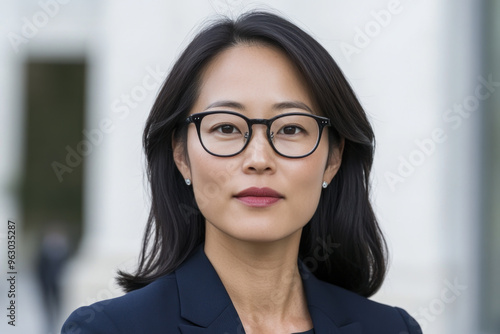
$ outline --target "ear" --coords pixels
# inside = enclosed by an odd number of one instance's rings
[[[341,165],[343,151],[344,147],[344,142],[345,144],[344,138],[341,138],[341,139],[337,147],[333,148],[333,150],[329,155],[329,159],[326,166],[323,178],[323,180],[330,184],[332,180],[338,171]]]
[[[187,153],[184,142],[180,140],[176,140],[174,133],[172,136],[172,143],[173,155],[175,163],[179,171],[182,175],[184,179],[191,178],[191,173],[189,161]]]

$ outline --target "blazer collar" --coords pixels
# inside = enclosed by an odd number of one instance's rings
[[[193,325],[179,325],[182,334],[208,334],[212,333],[245,334],[239,317],[229,296],[218,275],[203,251],[204,244],[201,244],[193,253],[175,272],[176,276],[180,302],[181,316]],[[327,288],[325,283],[317,279],[300,260],[299,265],[308,302],[310,314],[312,318],[316,334],[361,334],[362,332],[360,324],[351,322],[342,309],[341,305],[337,305],[335,295]]]

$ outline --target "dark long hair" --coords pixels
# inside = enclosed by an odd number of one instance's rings
[[[239,44],[257,43],[275,46],[283,51],[301,72],[322,115],[330,118],[333,126],[329,129],[330,147],[339,144],[339,138],[345,139],[341,166],[328,188],[323,190],[318,207],[313,217],[303,229],[299,251],[299,256],[318,278],[365,296],[373,295],[382,284],[386,270],[386,245],[369,200],[369,183],[374,151],[374,135],[365,113],[348,82],[331,56],[314,38],[282,17],[267,12],[249,12],[234,20],[225,18],[209,25],[196,36],[183,52],[171,70],[163,85],[148,117],[143,136],[143,143],[147,159],[147,173],[151,189],[152,202],[143,242],[138,269],[134,274],[119,272],[118,283],[128,292],[145,286],[161,276],[172,272],[204,241],[205,221],[196,204],[192,187],[187,187],[174,162],[172,146],[173,133],[177,140],[185,140],[186,132],[183,123],[199,94],[200,74],[209,61],[226,49]]]

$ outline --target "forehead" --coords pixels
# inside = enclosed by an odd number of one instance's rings
[[[241,104],[247,109],[262,110],[268,109],[270,105],[290,100],[299,101],[314,109],[313,103],[310,92],[302,75],[295,65],[283,51],[273,46],[257,44],[239,44],[223,51],[208,63],[201,75],[199,96],[195,104],[193,112],[201,112],[218,100],[227,100],[236,101]]]

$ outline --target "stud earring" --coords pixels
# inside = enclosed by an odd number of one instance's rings
[[[324,188],[324,189],[328,187],[328,184],[325,180],[322,184],[322,188]]]
[[[190,186],[191,184],[191,180],[188,178],[186,178],[185,181],[186,185]]]

